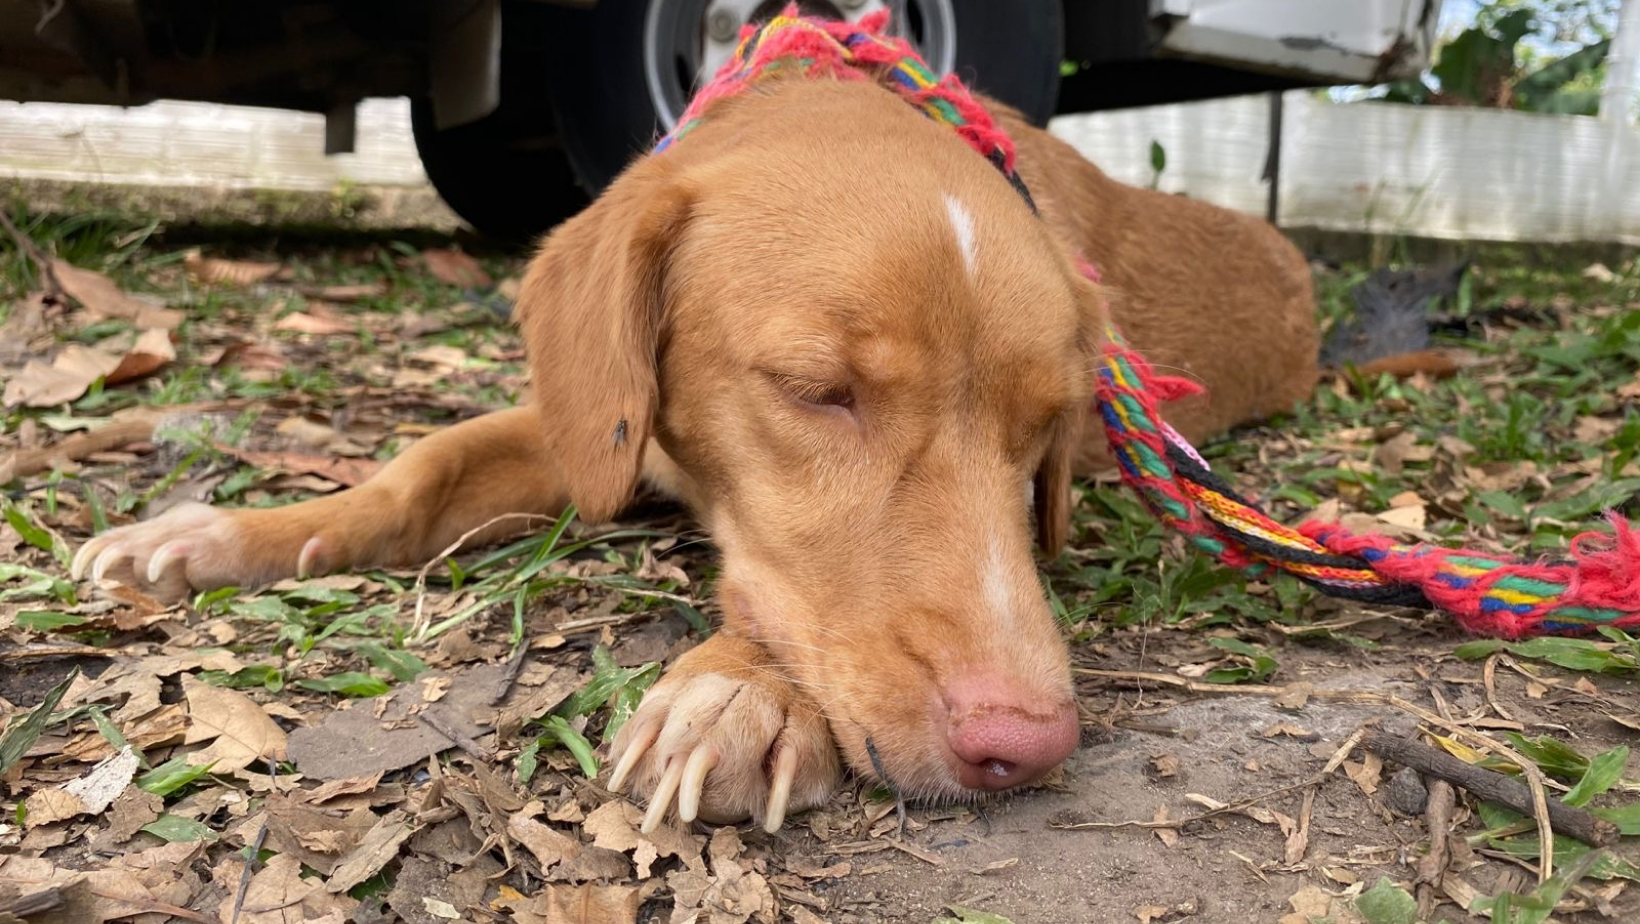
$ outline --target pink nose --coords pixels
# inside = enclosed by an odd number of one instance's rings
[[[1067,700],[1057,702],[1024,692],[1018,683],[996,676],[979,675],[962,678],[947,688],[945,700],[948,711],[947,741],[957,760],[958,780],[969,789],[1002,790],[1033,782],[1061,764],[1074,750],[1079,740],[1079,726],[1074,702]]]

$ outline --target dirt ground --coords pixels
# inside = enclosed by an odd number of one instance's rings
[[[1112,484],[1086,483],[1071,552],[1045,569],[1077,666],[1084,742],[1061,772],[1033,790],[972,806],[907,806],[903,829],[892,797],[860,782],[771,837],[751,827],[637,834],[638,813],[587,778],[611,725],[712,620],[713,550],[675,507],[647,503],[607,535],[545,529],[502,550],[462,550],[424,570],[339,575],[165,603],[108,583],[72,585],[65,562],[91,533],[189,499],[273,505],[354,484],[430,429],[518,399],[523,355],[503,316],[519,257],[388,235],[338,243],[258,239],[225,248],[115,212],[88,224],[45,215],[19,222],[40,249],[103,277],[135,303],[101,290],[54,294],[28,254],[0,251],[5,286],[0,370],[8,381],[0,476],[8,485],[0,560],[0,921],[549,922],[1283,922],[1484,921],[1465,909],[1478,898],[1538,889],[1536,832],[1466,791],[1425,801],[1429,782],[1359,746],[1363,730],[1419,740],[1474,764],[1511,747],[1543,770],[1550,800],[1581,789],[1626,835],[1640,834],[1640,775],[1624,762],[1640,728],[1640,644],[1621,632],[1560,648],[1470,649],[1446,616],[1330,603],[1293,584],[1231,578],[1186,555]],[[1631,503],[1640,433],[1640,300],[1633,260],[1602,284],[1577,267],[1479,275],[1456,377],[1368,382],[1332,377],[1311,408],[1208,449],[1211,459],[1291,520],[1313,507],[1417,538],[1519,550],[1557,548],[1598,510]],[[1552,921],[1640,920],[1640,840],[1626,836],[1560,897]],[[104,370],[76,383],[61,359],[75,345],[145,369],[129,378]],[[138,421],[146,433],[87,452],[63,452],[83,431]],[[1316,266],[1328,311],[1365,269]],[[1437,842],[1451,857],[1420,882],[1419,863]],[[1586,851],[1562,837],[1554,866],[1565,870]],[[1512,908],[1493,921],[1544,921]],[[54,707],[40,703],[76,669]]]

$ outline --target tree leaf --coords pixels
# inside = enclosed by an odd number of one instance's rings
[[[161,815],[154,821],[141,827],[142,831],[152,834],[168,842],[216,841],[220,836],[201,821],[181,816],[166,813]]]
[[[1369,924],[1417,924],[1417,900],[1388,877],[1383,877],[1369,890],[1360,895],[1356,900],[1357,909]]]
[[[41,703],[19,721],[13,722],[0,739],[0,775],[4,774],[22,758],[38,739],[48,725],[51,715],[73,682],[80,674],[76,667],[61,681],[47,692]]]
[[[389,692],[390,686],[382,679],[356,671],[350,671],[327,677],[297,680],[296,685],[316,692],[340,693],[348,697],[363,698],[378,696]]]
[[[1628,746],[1619,746],[1598,755],[1591,760],[1588,768],[1576,785],[1561,798],[1564,804],[1581,808],[1595,797],[1609,790],[1621,777],[1629,752]]]

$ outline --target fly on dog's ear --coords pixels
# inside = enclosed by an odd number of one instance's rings
[[[650,157],[623,174],[594,204],[550,233],[527,270],[515,310],[530,357],[533,399],[538,405],[552,451],[548,463],[557,468],[581,517],[590,523],[610,519],[630,500],[640,475],[643,454],[653,429],[658,398],[657,357],[668,258],[687,220],[690,200],[666,163]]]

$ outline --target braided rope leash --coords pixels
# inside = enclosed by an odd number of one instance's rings
[[[1097,407],[1123,479],[1157,517],[1221,563],[1254,577],[1287,572],[1330,596],[1372,603],[1438,608],[1451,614],[1469,632],[1511,639],[1547,633],[1572,634],[1640,626],[1640,537],[1619,514],[1608,514],[1614,534],[1582,533],[1572,540],[1569,559],[1532,562],[1477,551],[1398,543],[1384,536],[1355,534],[1336,524],[1307,522],[1294,529],[1276,522],[1219,478],[1197,451],[1158,414],[1159,403],[1201,393],[1202,388],[1189,380],[1160,376],[1111,328],[1095,384]]]

